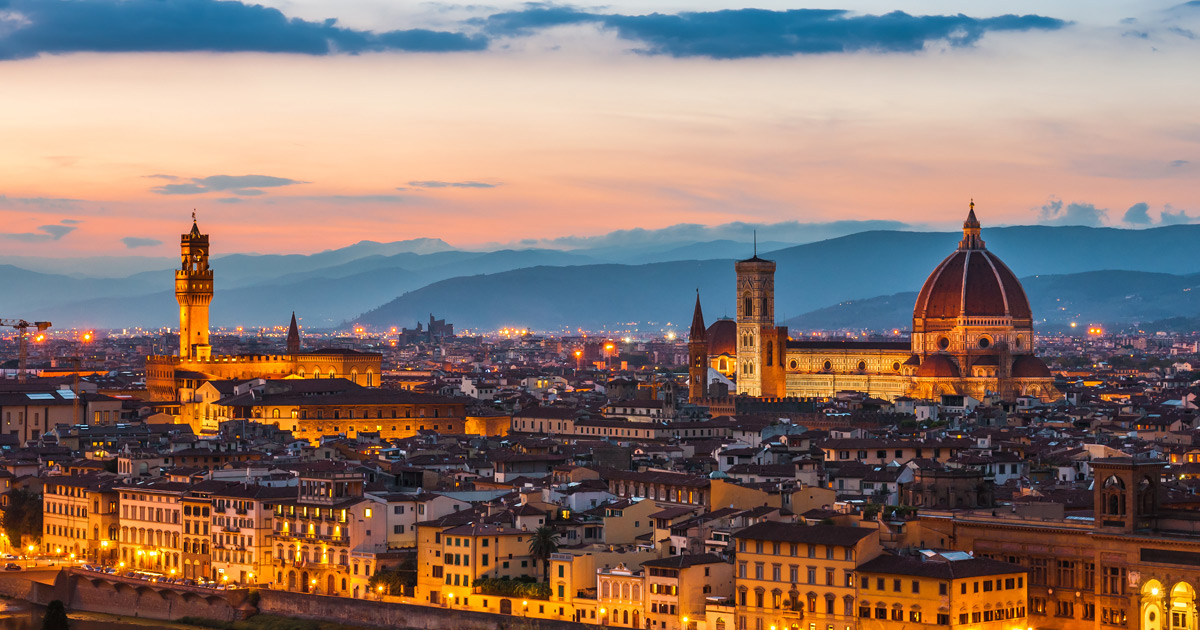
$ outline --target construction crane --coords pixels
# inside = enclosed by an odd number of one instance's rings
[[[51,327],[52,323],[47,321],[39,322],[29,322],[23,319],[6,319],[0,318],[0,327],[11,327],[18,330],[19,344],[18,383],[25,383],[27,378],[26,373],[27,356],[28,352],[27,347],[27,337],[26,332],[28,328],[33,327],[39,332],[43,331]]]

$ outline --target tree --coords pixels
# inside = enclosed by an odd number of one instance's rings
[[[379,593],[379,586],[383,587],[383,593],[389,595],[407,595],[416,584],[417,580],[417,565],[415,555],[408,555],[395,570],[378,570],[368,581],[368,587],[372,592]]]
[[[27,537],[32,541],[40,539],[43,525],[42,520],[43,508],[41,496],[24,488],[19,488],[9,493],[9,505],[3,516],[2,526],[11,544],[17,548],[24,548],[23,538]]]
[[[543,580],[547,580],[550,555],[557,552],[559,548],[559,534],[556,529],[548,526],[542,526],[533,532],[529,545],[529,552],[532,559],[542,565]]]
[[[69,630],[70,626],[64,605],[61,600],[53,600],[48,605],[43,621],[42,630]]]

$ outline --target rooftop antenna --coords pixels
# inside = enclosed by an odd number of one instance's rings
[[[754,257],[757,257],[757,249],[756,230],[754,230],[753,233],[753,249]]]

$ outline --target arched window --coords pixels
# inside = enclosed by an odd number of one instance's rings
[[[272,418],[276,419],[280,418],[280,412],[278,408],[274,408],[272,412]]]
[[[744,294],[743,303],[743,316],[748,318],[749,317],[753,317],[753,300],[748,292]]]
[[[766,349],[766,365],[771,365],[774,363],[773,350],[773,342],[768,341]]]
[[[764,297],[762,300],[761,306],[762,308],[761,313],[763,317],[766,317],[770,311],[769,306],[768,298]]]

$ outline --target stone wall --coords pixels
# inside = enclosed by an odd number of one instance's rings
[[[264,614],[319,620],[330,620],[348,624],[407,630],[444,630],[451,627],[455,630],[595,630],[595,626],[565,621],[531,618],[457,610],[452,611],[435,607],[265,590],[260,592],[259,611]]]
[[[159,620],[176,620],[188,616],[231,621],[242,618],[239,611],[228,599],[217,593],[196,593],[192,589],[159,588],[157,584],[146,583],[137,585],[78,576],[70,577],[64,571],[55,587],[68,609],[108,614],[141,617]]]
[[[36,602],[36,593],[37,583],[20,575],[4,574],[0,574],[0,596],[34,602]]]

